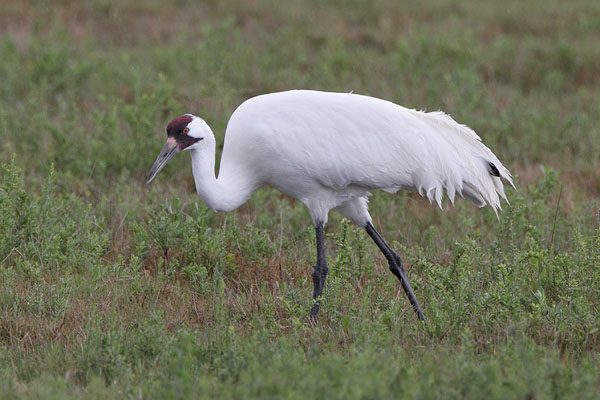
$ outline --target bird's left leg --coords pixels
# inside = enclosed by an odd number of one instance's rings
[[[424,315],[411,287],[406,277],[403,265],[400,258],[388,245],[374,227],[371,222],[368,222],[365,228],[367,232],[377,245],[388,261],[390,270],[400,281],[403,288],[415,310],[420,320],[425,321]]]
[[[312,274],[314,286],[313,297],[314,304],[310,312],[309,316],[312,321],[315,321],[319,313],[320,301],[328,272],[328,269],[326,257],[324,235],[324,228],[322,222],[317,222],[315,226],[316,233],[317,255],[317,262]]]

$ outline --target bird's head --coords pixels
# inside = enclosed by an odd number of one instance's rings
[[[185,114],[172,120],[167,126],[167,141],[155,161],[148,175],[147,182],[148,185],[172,157],[181,151],[195,148],[201,145],[202,141],[207,138],[210,140],[213,136],[207,124],[200,118],[190,114]]]

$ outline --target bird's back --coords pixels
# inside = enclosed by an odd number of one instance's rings
[[[505,197],[499,176],[510,181],[510,173],[471,129],[457,123],[442,112],[426,113],[408,109],[384,100],[353,94],[296,90],[259,96],[246,101],[234,112],[228,124],[221,167],[222,174],[235,173],[241,166],[260,178],[264,184],[270,184],[285,192],[295,190],[304,194],[308,191],[319,193],[359,193],[366,190],[378,188],[391,192],[404,188],[414,190],[441,204],[444,188],[453,202],[455,192],[463,195],[481,206],[489,202],[495,209],[500,207],[499,196]]]

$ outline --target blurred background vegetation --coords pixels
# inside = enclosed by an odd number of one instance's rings
[[[385,0],[353,0],[282,2],[270,0],[222,1],[7,1],[0,6],[0,396],[10,398],[193,398],[216,397],[239,398],[598,398],[600,359],[600,3],[592,0],[479,2],[474,0],[417,2]],[[362,232],[334,215],[327,228],[330,274],[319,323],[312,327],[307,322],[314,258],[313,228],[303,206],[271,189],[257,191],[248,204],[228,215],[214,214],[196,199],[188,156],[175,158],[150,188],[145,185],[145,176],[164,141],[165,123],[185,111],[202,116],[212,127],[221,145],[229,116],[240,103],[253,95],[295,88],[364,93],[417,109],[444,110],[476,131],[516,177],[518,191],[509,189],[510,203],[497,221],[493,212],[460,201],[442,212],[414,194],[375,195],[370,203],[376,223],[405,259],[408,275],[430,323],[420,325],[386,263]]]

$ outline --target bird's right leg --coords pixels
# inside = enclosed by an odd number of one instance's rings
[[[312,274],[314,286],[313,297],[313,301],[314,303],[309,315],[310,321],[315,321],[319,313],[320,301],[328,272],[328,269],[326,257],[324,235],[324,228],[322,222],[318,222],[315,226],[316,233],[317,255],[317,262]]]
[[[420,320],[425,321],[424,315],[411,287],[406,277],[404,268],[400,258],[389,246],[373,226],[371,222],[368,222],[365,228],[368,233],[382,252],[388,261],[390,270],[399,280],[412,305]]]

